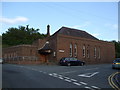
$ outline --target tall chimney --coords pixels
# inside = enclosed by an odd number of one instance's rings
[[[50,35],[50,25],[47,25],[47,37],[51,36]]]

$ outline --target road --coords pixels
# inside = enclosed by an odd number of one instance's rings
[[[2,69],[2,87],[5,88],[86,88],[92,90],[98,90],[104,88],[113,88],[110,82],[112,82],[108,79],[111,79],[110,76],[111,75],[117,72],[119,72],[118,70],[114,69],[111,68],[111,64],[90,65],[80,66],[67,66],[47,65],[26,65],[8,64],[3,64]],[[118,75],[116,76],[118,77]],[[118,80],[120,79],[116,79]]]

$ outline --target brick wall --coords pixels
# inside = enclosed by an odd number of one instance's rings
[[[32,64],[36,63],[40,63],[39,58],[38,56],[37,58],[37,47],[32,45],[16,45],[18,46],[14,46],[7,48],[3,48],[2,53],[4,61],[8,63],[14,63],[21,64],[19,63],[24,64],[22,63],[26,64],[29,63],[27,64],[34,63]]]
[[[75,43],[77,46],[77,58],[81,60],[83,60],[87,63],[89,64],[90,62],[90,64],[99,63],[111,63],[115,58],[115,48],[113,43],[101,41],[95,40],[86,39],[78,37],[73,37],[64,35],[60,35],[59,33],[57,41],[57,61],[61,60],[60,59],[60,58],[65,57],[70,57],[70,44],[72,44],[72,50],[73,58],[75,54],[74,52],[75,48],[74,47]],[[83,46],[85,46],[85,58],[83,55]],[[89,52],[89,57],[87,57],[87,49]],[[95,53],[94,55],[95,51],[94,51],[95,49],[96,47],[96,56],[95,58]]]
[[[70,44],[72,44],[72,56],[75,57],[75,44],[77,47],[77,58],[81,60],[84,60],[87,64],[91,64],[98,63],[96,64],[103,63],[111,63],[115,58],[115,48],[113,43],[103,41],[87,39],[83,38],[77,37],[68,36],[60,34],[56,34],[52,36],[48,38],[48,37],[44,39],[39,39],[32,43],[34,44],[30,45],[20,45],[7,48],[4,48],[2,52],[3,57],[5,61],[9,63],[24,64],[33,64],[50,63],[58,63],[61,58],[64,57],[70,57]],[[50,46],[53,52],[50,54],[46,56],[38,53],[38,49],[42,48],[46,41],[49,41]],[[83,55],[83,46],[85,46],[85,58]],[[95,47],[96,49],[96,54],[95,53]],[[89,52],[89,56],[88,54],[87,52]],[[95,54],[96,56],[95,58]]]

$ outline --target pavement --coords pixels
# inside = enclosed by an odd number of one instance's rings
[[[113,73],[115,73],[119,71],[117,70],[112,68],[111,64],[104,64],[94,65],[76,66],[67,66],[49,65],[26,65],[8,64],[4,64],[2,67],[3,76],[2,77],[2,83],[3,83],[2,87],[5,88],[85,88],[91,90],[98,90],[103,88],[107,88],[112,89],[112,88],[108,81],[109,76]],[[118,83],[120,79],[118,74],[118,79]]]

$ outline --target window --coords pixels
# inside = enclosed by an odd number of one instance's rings
[[[87,49],[87,58],[89,58],[90,57],[89,46],[88,44]]]
[[[74,56],[77,57],[77,44],[75,44],[74,51]]]
[[[96,46],[94,49],[94,56],[96,59]]]
[[[85,45],[83,45],[83,57],[85,57]]]
[[[56,52],[54,52],[53,54],[54,58],[56,56]]]
[[[70,44],[70,57],[72,57],[72,44]]]
[[[101,55],[100,54],[100,46],[98,49],[98,57],[100,60]]]

